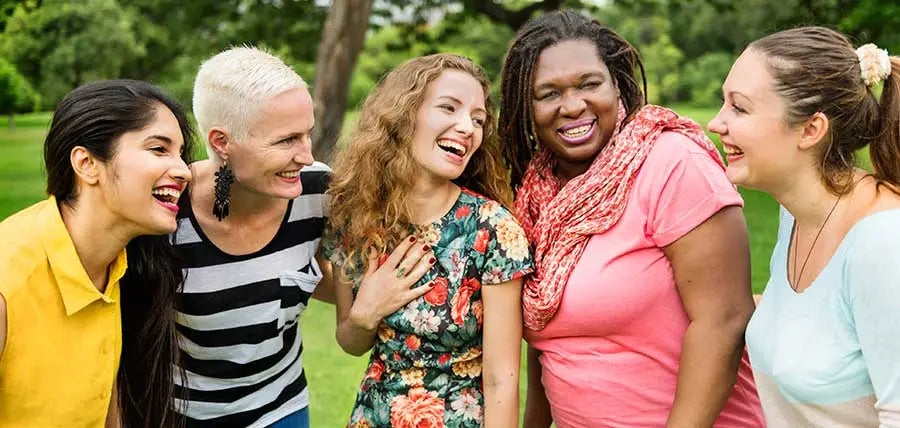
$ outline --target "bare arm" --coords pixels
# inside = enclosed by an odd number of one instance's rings
[[[383,265],[379,267],[375,255],[371,255],[368,261],[368,268],[364,275],[355,299],[352,290],[353,282],[339,271],[335,287],[337,324],[336,337],[339,344],[346,353],[359,356],[368,351],[373,345],[377,327],[384,318],[430,290],[430,284],[410,289],[431,267],[436,260],[430,248],[407,238],[391,254]]]
[[[667,423],[667,427],[711,427],[725,404],[733,387],[744,344],[743,337],[746,326],[755,307],[750,285],[749,254],[748,235],[740,207],[726,207],[664,249],[673,269],[678,291],[690,322],[684,337],[675,398]]]
[[[485,428],[504,427],[517,427],[519,411],[519,379],[522,336],[522,312],[521,301],[522,279],[518,278],[501,284],[482,287],[484,306],[483,355],[483,378],[485,406],[484,411]]]
[[[117,387],[117,380],[113,385],[110,400],[108,411],[105,424],[105,428],[121,428],[121,418],[119,412],[118,392]]]
[[[546,397],[544,388],[542,382],[542,368],[539,359],[540,351],[529,345],[527,349],[527,388],[526,405],[524,417],[524,428],[549,428],[552,422],[552,416],[549,403]]]
[[[316,259],[322,273],[322,278],[317,285],[311,297],[318,300],[326,303],[335,304],[336,300],[334,281],[333,271],[331,262],[324,257],[325,256],[320,253],[316,255]]]
[[[7,333],[7,316],[6,303],[4,297],[0,293],[0,359],[2,359]]]

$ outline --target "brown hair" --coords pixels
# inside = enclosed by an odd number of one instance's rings
[[[606,65],[619,90],[622,101],[629,117],[644,105],[646,98],[646,78],[643,65],[636,49],[621,36],[607,27],[576,12],[567,10],[548,13],[531,20],[524,25],[510,45],[501,74],[501,109],[499,121],[500,134],[503,141],[503,156],[511,171],[512,186],[518,187],[537,144],[533,139],[529,144],[529,135],[533,133],[533,83],[535,67],[541,52],[546,48],[567,40],[585,40],[596,44],[597,53]],[[641,84],[637,80],[636,70],[640,70]]]
[[[366,262],[366,257],[358,257],[372,249],[380,253],[388,253],[409,230],[411,216],[407,202],[420,167],[412,157],[411,146],[419,109],[422,104],[427,86],[446,70],[457,70],[467,73],[477,80],[484,92],[487,115],[483,128],[483,140],[478,150],[473,153],[463,173],[453,182],[508,206],[511,202],[508,180],[500,162],[499,146],[496,134],[496,117],[490,95],[490,85],[482,70],[466,57],[448,54],[436,54],[411,59],[392,70],[368,96],[360,112],[356,129],[350,136],[347,147],[336,158],[332,183],[328,192],[333,198],[329,227],[337,246],[336,250],[344,253],[344,259]],[[344,263],[344,272],[350,275],[354,262]]]
[[[183,370],[177,364],[179,356],[175,326],[175,302],[184,277],[167,235],[144,235],[132,239],[126,246],[128,268],[121,280],[120,288],[122,352],[116,381],[122,427],[171,427],[184,425],[184,418],[173,408],[174,378],[184,379]],[[92,82],[71,90],[57,105],[44,145],[44,157],[47,174],[47,193],[55,196],[58,202],[75,207],[78,202],[78,184],[69,156],[74,146],[82,146],[102,162],[112,162],[116,155],[120,137],[126,133],[144,128],[155,120],[160,111],[167,109],[177,120],[184,142],[181,158],[186,164],[191,162],[195,135],[185,112],[179,104],[156,87],[146,82],[122,79]]]
[[[820,166],[825,185],[833,193],[842,194],[851,190],[852,184],[851,175],[855,164],[855,152],[868,144],[874,171],[873,176],[881,182],[896,186],[900,185],[900,58],[891,57],[891,72],[885,81],[880,103],[873,92],[863,81],[859,60],[851,42],[839,32],[824,27],[802,27],[774,33],[750,44],[748,48],[761,53],[767,58],[767,65],[775,80],[775,90],[786,103],[785,121],[791,126],[799,125],[819,111],[829,119],[828,132],[823,141]]]

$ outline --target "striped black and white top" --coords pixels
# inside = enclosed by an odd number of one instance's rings
[[[325,192],[330,171],[326,165],[317,162],[301,171],[302,194],[290,202],[281,225],[273,240],[256,253],[236,256],[221,251],[204,235],[189,207],[180,211],[174,243],[185,267],[185,283],[177,307],[177,328],[182,364],[187,374],[186,383],[176,375],[175,408],[187,416],[190,427],[264,427],[308,406],[309,397],[302,356],[303,345],[299,318],[322,275],[314,257],[322,235],[328,208]]]

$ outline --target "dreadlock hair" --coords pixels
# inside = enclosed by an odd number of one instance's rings
[[[643,65],[635,48],[621,36],[607,27],[574,11],[565,10],[548,13],[528,21],[519,31],[509,47],[501,75],[501,109],[498,129],[502,143],[502,152],[504,160],[511,171],[511,183],[514,189],[520,185],[526,168],[537,148],[533,119],[533,88],[534,72],[539,56],[544,49],[564,41],[575,40],[586,40],[595,44],[598,55],[608,68],[618,89],[628,118],[632,116],[646,103],[646,78]],[[635,74],[640,69],[640,85]]]

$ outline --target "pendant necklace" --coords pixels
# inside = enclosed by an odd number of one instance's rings
[[[794,248],[793,255],[793,271],[795,275],[793,282],[789,285],[796,293],[799,286],[799,282],[805,269],[806,265],[825,226],[834,212],[843,195],[840,195],[837,199],[828,213],[823,223],[819,228],[798,273],[796,268],[798,256],[798,243],[799,239],[798,234],[798,228],[796,219],[795,219],[792,232]]]

